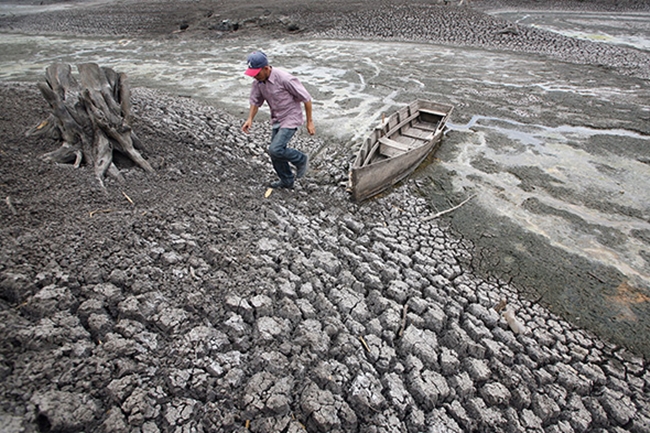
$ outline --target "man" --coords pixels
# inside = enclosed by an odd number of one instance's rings
[[[248,134],[259,108],[266,102],[270,105],[272,132],[269,153],[275,170],[280,180],[270,184],[271,188],[294,188],[294,179],[303,177],[307,171],[309,159],[307,155],[295,149],[287,147],[289,142],[299,127],[304,123],[301,104],[304,104],[307,131],[311,135],[315,135],[315,128],[312,117],[312,99],[310,95],[298,79],[289,73],[270,66],[266,55],[259,50],[248,55],[248,68],[244,73],[255,79],[250,92],[250,109],[248,118],[242,126],[242,131]],[[290,164],[296,168],[295,176],[292,170]]]

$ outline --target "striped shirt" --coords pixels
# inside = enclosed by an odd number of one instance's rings
[[[301,107],[301,103],[311,101],[311,96],[305,88],[296,77],[285,71],[274,68],[272,68],[269,78],[265,82],[256,81],[253,83],[250,94],[250,104],[260,108],[266,100],[270,108],[272,125],[280,124],[281,128],[298,128],[304,123],[303,114]]]

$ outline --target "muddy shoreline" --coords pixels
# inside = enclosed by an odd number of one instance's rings
[[[493,231],[473,238],[463,237],[485,215],[469,204],[448,218],[422,222],[422,217],[447,207],[454,197],[445,181],[454,173],[443,173],[432,202],[420,196],[417,183],[408,183],[364,205],[352,203],[342,187],[348,154],[326,151],[293,193],[275,192],[266,200],[263,182],[272,173],[265,152],[266,126],[247,138],[237,131],[242,120],[217,108],[149,89],[134,89],[135,128],[159,165],[156,177],[125,166],[126,186],[111,182],[103,193],[89,170],[46,165],[37,158],[57,143],[23,135],[47,115],[47,108],[35,87],[3,82],[0,127],[2,194],[10,204],[1,208],[0,331],[4,336],[0,348],[0,429],[9,432],[64,431],[144,432],[179,431],[377,431],[577,431],[602,430],[647,431],[650,415],[647,331],[633,327],[622,340],[579,320],[548,308],[531,286],[541,279],[558,286],[597,276],[594,285],[616,288],[625,280],[617,273],[565,256],[566,270],[522,268],[509,259],[520,253],[500,245],[494,238],[521,238],[535,257],[558,253],[494,220]],[[140,2],[127,12],[119,3],[101,2],[44,13],[0,15],[0,31],[48,34],[60,32],[178,38],[225,38],[264,34],[270,37],[300,37],[305,34],[338,37],[409,39],[401,20],[375,20],[376,15],[421,16],[422,5],[413,1],[395,9],[390,3],[333,1],[307,7],[296,1],[256,2],[241,6],[230,2],[185,2]],[[530,52],[580,64],[593,62],[622,75],[647,80],[647,56],[632,50],[577,43],[590,49],[577,57],[572,40],[490,19],[479,10],[513,7],[513,2],[492,2],[463,6],[430,4],[427,22],[450,20],[450,32],[420,34],[417,40]],[[504,297],[529,332],[518,335],[493,308]],[[296,144],[311,153],[326,148],[323,137],[301,135]],[[645,2],[629,1],[625,10],[639,10]],[[582,3],[559,2],[553,7],[587,7]],[[594,9],[608,8],[610,2],[593,2]],[[591,309],[595,319],[609,313]],[[562,298],[554,306],[573,302]]]

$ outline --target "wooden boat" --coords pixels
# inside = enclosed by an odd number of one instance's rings
[[[403,179],[413,172],[427,156],[439,146],[445,124],[454,106],[422,100],[416,100],[391,115],[370,133],[362,145],[350,170],[349,188],[355,201],[361,201],[380,193]]]

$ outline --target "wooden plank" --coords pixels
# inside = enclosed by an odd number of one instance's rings
[[[433,139],[434,134],[432,134],[430,130],[426,136],[421,133],[417,134],[413,132],[416,130],[412,129],[408,131],[410,132],[403,133],[403,136],[413,140],[417,142],[418,143],[424,143],[432,139]],[[421,144],[415,144],[415,145],[411,147],[416,147],[420,145]]]
[[[422,145],[423,140],[410,137],[404,135],[394,134],[388,138],[394,142],[397,142],[397,146],[402,147],[406,146],[410,150],[414,148]]]
[[[378,140],[373,146],[366,157],[366,158],[363,163],[363,166],[367,165],[370,163],[371,159],[379,147],[380,143]]]
[[[402,131],[402,135],[405,136],[420,140],[429,140],[433,138],[433,134],[431,130],[427,129],[417,128],[419,127],[415,126]]]
[[[438,116],[444,117],[448,114],[445,112],[438,111],[427,109],[421,108],[419,111],[430,114]]]
[[[406,109],[407,108],[402,108],[395,113],[389,117],[388,127],[388,132],[389,134],[400,128],[403,120],[408,118],[409,114]]]
[[[448,116],[453,110],[453,106],[447,104],[443,104],[430,101],[418,100],[418,105],[417,103],[418,108],[422,110],[426,110],[438,113],[442,113],[443,116]]]
[[[392,132],[400,129],[405,125],[409,123],[415,119],[419,116],[419,112],[415,112],[417,113],[412,114],[404,119],[404,120],[395,124],[390,126],[389,132]]]
[[[400,149],[404,151],[410,150],[410,146],[408,144],[404,143],[385,137],[381,137],[379,140],[380,143]]]
[[[416,128],[427,131],[436,131],[437,129],[437,125],[439,124],[435,124],[427,122],[422,122],[420,121],[413,124],[413,127]]]
[[[396,156],[406,153],[402,150],[388,145],[382,144],[380,147],[379,151],[380,153],[388,158],[392,158]]]
[[[397,155],[402,154],[410,150],[410,147],[406,144],[384,137],[379,139],[380,147],[379,152],[384,155],[388,157],[393,157]]]

